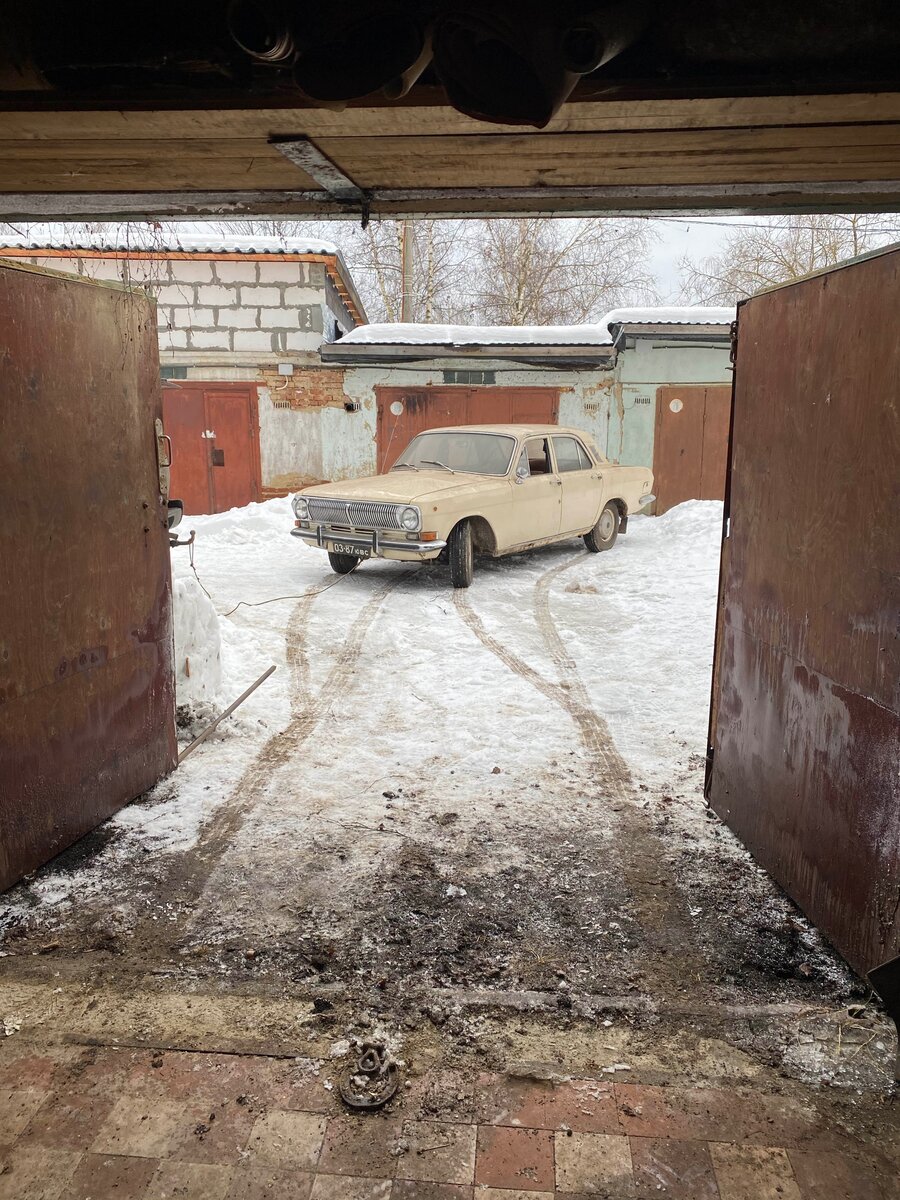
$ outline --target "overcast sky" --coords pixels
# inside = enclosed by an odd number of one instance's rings
[[[698,261],[715,253],[728,233],[728,225],[748,218],[731,218],[720,216],[707,219],[716,221],[715,226],[697,218],[673,219],[652,222],[660,237],[650,252],[651,269],[657,277],[661,303],[674,303],[680,299],[681,275],[678,264],[685,254]]]

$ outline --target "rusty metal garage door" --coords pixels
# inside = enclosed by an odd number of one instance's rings
[[[155,311],[148,299],[125,289],[0,263],[0,358],[4,383],[0,397],[0,470],[4,499],[0,536],[0,888],[5,888],[77,839],[172,769],[176,758],[170,569],[165,502],[160,490],[155,422],[161,415]]]
[[[384,471],[390,468],[414,436],[426,429],[450,425],[505,423],[534,424],[554,424],[558,422],[559,390],[550,388],[472,387],[449,386],[412,389],[376,387],[378,470]]]
[[[897,623],[900,606],[900,342],[892,325],[900,306],[900,251],[872,256],[748,300],[739,309],[730,478],[714,688],[709,801],[856,969],[865,972],[900,952],[900,644]]]
[[[722,500],[724,493],[731,400],[731,386],[673,386],[657,388],[653,470],[657,516],[685,500],[696,499]]]
[[[186,514],[216,513],[260,500],[260,456],[257,388],[250,383],[191,382],[168,382],[163,390],[164,422],[173,447],[171,484],[172,494],[183,500]]]

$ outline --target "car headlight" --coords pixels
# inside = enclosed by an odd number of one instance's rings
[[[418,509],[413,507],[405,507],[399,511],[399,521],[402,528],[410,533],[418,530],[420,526],[421,517]]]
[[[309,518],[309,511],[308,504],[305,498],[299,495],[293,496],[292,505],[294,513],[297,519],[304,520]]]

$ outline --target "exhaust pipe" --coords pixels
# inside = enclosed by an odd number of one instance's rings
[[[275,64],[292,62],[296,57],[296,49],[285,7],[281,0],[231,0],[227,15],[228,29],[235,43],[254,60],[264,63]]]
[[[360,0],[350,11],[329,21],[320,19],[314,25],[318,26],[296,61],[294,72],[295,83],[308,98],[324,103],[339,103],[371,95],[382,90],[392,99],[402,96],[411,88],[431,59],[431,43],[428,30],[408,11],[396,4],[373,5]]]
[[[434,66],[453,106],[470,116],[499,124],[546,126],[571,93],[581,76],[594,70],[632,44],[644,27],[640,0],[631,5],[621,2],[591,7],[586,15],[569,16],[547,13],[543,6],[526,7],[524,11],[486,11],[476,4],[447,13],[437,21],[434,33]]]
[[[581,75],[590,74],[630,47],[645,29],[648,15],[645,4],[638,0],[629,4],[609,3],[567,23],[562,30],[559,43],[562,62],[566,70]]]

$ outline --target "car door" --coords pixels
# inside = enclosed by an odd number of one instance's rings
[[[560,527],[560,481],[553,464],[549,438],[535,437],[526,441],[518,457],[514,477],[512,501],[512,518],[508,545],[521,545],[543,540],[557,535]]]
[[[591,528],[599,517],[602,488],[598,471],[580,440],[571,435],[555,435],[552,439],[556,471],[561,484],[560,533],[579,533]]]

